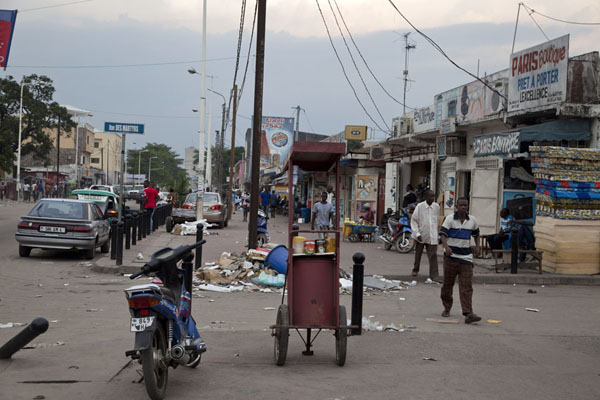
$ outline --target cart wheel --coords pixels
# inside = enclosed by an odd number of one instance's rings
[[[276,365],[283,366],[285,362],[287,354],[289,335],[289,328],[275,328],[274,353],[274,357]],[[288,305],[282,303],[279,307],[277,315],[276,325],[281,326],[289,326],[289,310]]]
[[[348,328],[340,328],[336,330],[336,363],[340,366],[344,366],[346,358],[347,346]],[[347,325],[346,311],[345,306],[341,305],[339,307],[339,324],[345,326]]]

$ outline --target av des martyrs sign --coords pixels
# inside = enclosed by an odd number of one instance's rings
[[[508,112],[513,111],[545,106],[566,101],[569,35],[566,35],[511,55],[510,63],[508,89]]]

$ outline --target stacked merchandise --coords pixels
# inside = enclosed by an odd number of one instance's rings
[[[532,158],[532,168],[536,181],[536,196],[537,203],[535,232],[537,249],[544,251],[543,260],[544,269],[552,272],[589,274],[600,272],[600,149],[590,149],[533,146],[529,148]]]

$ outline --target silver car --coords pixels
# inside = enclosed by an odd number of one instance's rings
[[[207,220],[207,222],[217,224],[220,229],[228,225],[227,212],[227,204],[222,202],[220,194],[215,192],[205,192],[203,198],[203,218]],[[194,192],[187,195],[182,209],[196,210],[197,193]]]
[[[19,256],[28,257],[33,248],[50,249],[68,249],[84,250],[87,259],[94,259],[96,252],[96,248],[100,247],[102,253],[108,253],[110,244],[110,227],[98,206],[92,202],[80,200],[64,199],[41,199],[32,209],[27,216],[21,217],[15,237],[19,245]]]

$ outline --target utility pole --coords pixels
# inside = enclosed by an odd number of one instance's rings
[[[221,134],[220,132],[218,147],[219,145],[218,160],[218,183],[217,181],[218,191],[219,193],[222,189],[221,184],[222,186],[223,173],[222,168],[224,153],[224,148],[225,128],[226,106],[225,101],[222,106],[222,117]]]
[[[237,85],[238,84],[234,85],[233,106],[232,136],[231,145],[230,157],[229,180],[229,190],[227,203],[228,205],[228,214],[227,218],[231,219],[232,212],[233,208],[233,200],[232,202],[233,194],[233,183],[234,171],[233,171],[235,159],[235,134],[236,124],[237,102]],[[256,228],[255,231],[255,240],[256,238]]]
[[[257,246],[257,215],[260,189],[259,185],[260,181],[260,159],[261,137],[262,113],[263,90],[264,76],[265,30],[266,20],[266,0],[258,0],[256,52],[255,75],[255,83],[254,100],[252,154],[251,179],[251,192],[249,228],[249,241],[248,245],[249,249],[255,249]]]
[[[204,186],[205,175],[204,172],[204,153],[205,131],[206,98],[206,37],[207,5],[207,0],[203,0],[203,19],[202,42],[202,51],[201,90],[201,111],[199,141],[199,155],[198,168],[199,172],[198,181],[198,189],[196,207],[196,219],[198,220],[203,219],[203,210],[204,202],[203,200],[205,187]]]
[[[403,73],[404,79],[403,77],[404,82],[403,107],[403,115],[406,114],[406,96],[408,77],[408,61],[409,51],[412,49],[416,48],[416,45],[413,45],[409,44],[408,38],[411,32],[407,32],[409,33],[404,34],[405,48],[405,67]]]
[[[56,181],[57,189],[58,191],[59,179],[59,174],[60,154],[60,125],[61,121],[59,115],[58,119],[57,132],[57,152],[56,173]]]
[[[298,141],[299,131],[299,121],[301,108],[299,105],[295,107],[292,107],[292,109],[296,109],[297,113],[296,114],[296,122],[294,136],[294,142]]]

